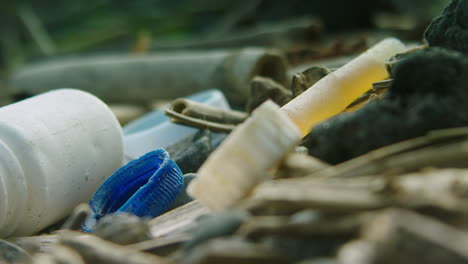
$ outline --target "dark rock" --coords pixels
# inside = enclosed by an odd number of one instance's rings
[[[468,96],[468,90],[463,87],[468,81],[468,58],[461,53],[440,48],[429,48],[406,55],[398,60],[395,66],[392,70],[394,79],[388,95],[392,99],[414,94],[423,95],[431,93],[442,96]]]
[[[429,26],[424,34],[425,38],[430,46],[435,46],[447,48],[459,51],[464,53],[468,53],[468,0],[453,0],[444,10],[441,15],[435,18]]]
[[[213,133],[208,130],[201,130],[197,133],[189,136],[167,147],[166,150],[170,155],[172,159],[179,167],[183,173],[193,173],[197,171],[214,149],[216,149],[226,136],[224,133]]]
[[[309,154],[332,164],[336,164],[366,153],[374,149],[404,140],[424,135],[431,130],[468,125],[468,90],[465,86],[468,81],[468,59],[459,53],[452,52],[437,48],[432,48],[408,56],[396,65],[395,70],[394,81],[388,94],[381,100],[372,102],[357,111],[341,114],[317,125],[304,139],[302,144],[309,149]]]

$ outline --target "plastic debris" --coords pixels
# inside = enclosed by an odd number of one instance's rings
[[[188,136],[196,134],[200,129],[172,123],[164,113],[164,111],[159,110],[155,110],[129,123],[123,128],[124,134],[125,156],[128,161],[138,158],[148,152],[158,148],[166,148],[171,145],[174,144]],[[208,105],[225,109],[230,109],[230,107],[222,92],[218,90],[209,90],[189,96],[188,99]]]
[[[95,222],[106,215],[116,213],[128,213],[143,217],[154,217],[159,215],[165,211],[169,205],[173,202],[183,185],[182,173],[178,167],[170,158],[168,153],[164,149],[159,149],[148,153],[136,160],[130,162],[118,170],[103,183],[92,197],[89,203],[93,212],[93,216],[89,217],[84,227],[85,230],[92,230]]]
[[[57,29],[44,27],[56,19],[52,13],[36,5],[8,3],[5,10],[19,10],[18,18],[27,28],[26,36],[22,27],[4,31],[0,43],[0,84],[5,83],[14,95],[0,92],[1,103],[6,103],[69,83],[84,91],[88,89],[112,104],[108,107],[94,97],[76,90],[53,91],[0,109],[0,237],[0,263],[62,264],[121,263],[137,264],[154,263],[239,264],[272,263],[307,264],[468,263],[468,100],[468,62],[463,42],[468,0],[369,1],[353,2],[343,0],[282,2],[253,0],[246,4],[240,0],[227,8],[198,1],[195,8],[169,8],[177,3],[158,3],[157,22],[149,29],[144,28],[131,43],[119,43],[132,34],[118,35],[116,41],[105,34],[98,36],[106,39],[97,50],[81,36],[93,53],[64,55],[61,59],[38,58],[34,64],[16,68],[22,58],[18,52],[29,38],[43,51],[41,36],[53,42],[56,52],[62,56],[61,38],[55,38]],[[319,23],[309,19],[276,20],[277,15],[290,12],[303,13],[311,10],[319,15],[327,27],[322,38],[318,38]],[[426,44],[421,37],[430,17],[444,4],[449,5],[425,32]],[[98,25],[107,3],[98,7],[98,21],[86,19],[86,25]],[[74,17],[85,20],[80,8],[96,9],[85,5],[74,5]],[[138,28],[150,19],[146,12],[138,12]],[[187,24],[173,21],[181,18],[190,23],[190,34],[203,29],[203,35],[188,34]],[[61,21],[68,21],[69,10],[60,8]],[[4,28],[9,29],[16,16],[6,16]],[[188,39],[180,43],[165,42],[164,37]],[[268,28],[262,28],[263,19],[275,21]],[[351,29],[345,32],[332,32],[337,27]],[[115,27],[124,34],[129,27]],[[129,121],[122,130],[115,116],[122,123]],[[119,51],[125,45],[133,50]],[[357,30],[353,25],[370,27]],[[218,12],[224,17],[215,22]],[[249,47],[254,42],[263,48]],[[157,31],[157,43],[151,36]],[[170,19],[163,15],[170,9]],[[351,18],[363,14],[358,21]]]

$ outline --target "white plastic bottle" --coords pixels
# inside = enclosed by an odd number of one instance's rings
[[[30,235],[63,218],[80,202],[86,202],[103,181],[123,164],[123,141],[121,128],[116,118],[107,106],[95,96],[82,91],[70,89],[60,89],[33,97],[23,101],[0,108],[0,237]]]

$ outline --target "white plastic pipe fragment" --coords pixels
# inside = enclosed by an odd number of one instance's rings
[[[30,235],[63,218],[78,204],[87,201],[103,181],[123,164],[123,140],[121,128],[116,118],[107,106],[96,97],[88,93],[71,89],[60,89],[0,108],[0,237]]]
[[[223,149],[212,154],[198,172],[199,176],[193,180],[188,189],[190,195],[195,197],[212,210],[219,210],[233,205],[233,203],[244,197],[246,191],[252,188],[266,177],[266,172],[279,162],[301,137],[300,132],[283,111],[273,102],[267,101],[254,111],[249,119],[236,129],[232,133],[221,145]]]
[[[188,191],[191,196],[199,200],[211,210],[219,210],[233,206],[241,199],[245,197],[258,183],[268,177],[268,171],[278,164],[302,137],[306,135],[313,125],[342,111],[348,105],[371,87],[372,83],[387,78],[387,73],[384,63],[386,59],[405,50],[405,45],[393,37],[382,41],[344,66],[333,73],[328,75],[280,109],[271,102],[267,102],[254,111],[253,115],[245,122],[238,126],[202,166],[199,171],[198,176],[189,186]]]

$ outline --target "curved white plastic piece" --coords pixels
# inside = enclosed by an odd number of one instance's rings
[[[0,237],[31,235],[66,216],[77,204],[87,201],[103,181],[123,164],[123,139],[121,127],[113,114],[105,104],[93,95],[82,91],[70,89],[61,89],[39,95],[23,101],[0,108]]]
[[[124,135],[125,157],[128,161],[138,158],[148,152],[158,148],[164,148],[191,134],[197,133],[198,129],[187,126],[172,123],[166,115],[160,110],[156,110],[128,124],[124,128]],[[186,98],[202,103],[225,109],[230,109],[229,104],[221,91],[217,90],[208,90],[203,92],[192,95]]]

